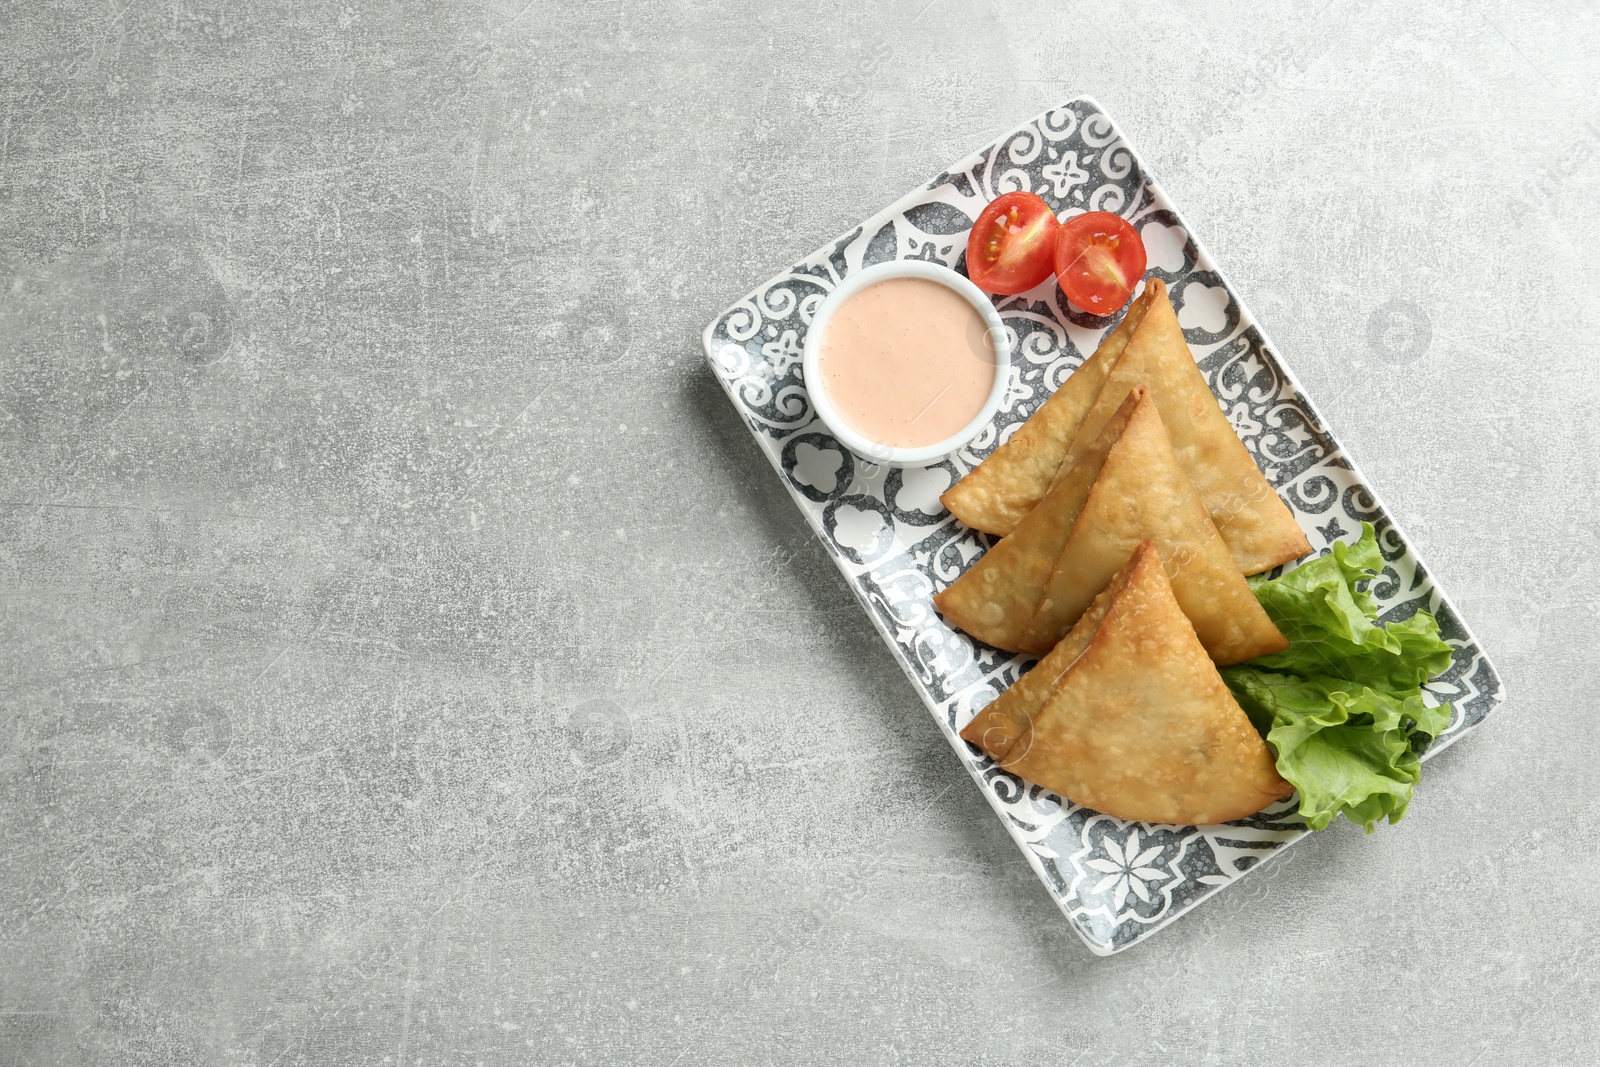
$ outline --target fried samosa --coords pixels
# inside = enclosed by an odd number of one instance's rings
[[[1132,304],[1120,324],[1104,339],[1097,349],[1005,443],[940,497],[945,507],[966,525],[997,536],[1010,536],[1022,519],[1047,493],[1087,411],[1092,407],[1107,377],[1142,318],[1151,295],[1148,287]],[[1103,426],[1115,411],[1114,404],[1101,420]],[[1084,442],[1093,442],[1095,435],[1089,435]],[[1121,389],[1124,397],[1130,386]]]
[[[1153,278],[1146,287],[1147,307],[1088,411],[1083,415],[1068,454],[1095,438],[1114,415],[1133,384],[1148,384],[1183,470],[1193,483],[1242,574],[1256,574],[1311,552],[1310,544],[1288,510],[1263,475],[1221,409],[1187,345],[1163,281]],[[1057,478],[1066,477],[1066,464],[1058,468]]]
[[[1254,597],[1173,451],[1152,393],[1137,401],[1118,440],[1111,446],[1051,574],[1043,596],[1020,641],[1023,650],[1044,655],[1061,640],[1142,540],[1151,539],[1165,561],[1173,592],[1211,658],[1219,664],[1232,664],[1285,649],[1288,643]]]
[[[1023,519],[1011,535],[1003,539],[933,600],[946,621],[988,644],[1011,651],[1021,651],[1024,632],[1044,594],[1047,581],[1085,503],[1104,458],[1121,433],[1135,405],[1147,394],[1143,386],[1135,386],[1096,440],[1087,447],[1072,468]]]
[[[1000,761],[1004,768],[1084,806],[1124,819],[1167,824],[1210,824],[1243,818],[1288,795],[1293,790],[1276,772],[1272,753],[1224,684],[1170,587],[1158,550],[1148,541],[1137,548],[1129,575],[1113,596],[1091,638]]]

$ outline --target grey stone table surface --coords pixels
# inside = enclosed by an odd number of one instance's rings
[[[1600,1061],[1597,507],[1600,16],[1593,4],[1279,4],[647,3],[11,0],[0,17],[0,1064],[500,1064],[523,1063],[1583,1064]],[[1346,824],[1319,835],[1144,945],[1108,960],[1086,952],[986,807],[722,396],[698,349],[704,323],[755,284],[1013,124],[1082,91],[1117,117],[1275,339],[1499,663],[1512,698],[1482,730],[1432,763],[1408,819],[1368,838]],[[1397,299],[1418,311],[1407,335],[1374,311]]]

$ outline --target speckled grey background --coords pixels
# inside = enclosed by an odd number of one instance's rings
[[[1462,1065],[1595,1063],[1600,596],[1596,588],[1600,18],[1593,5],[1205,5],[726,4],[11,2],[0,10],[0,1064],[928,1063]],[[1347,824],[1317,837],[1143,946],[1105,961],[1082,948],[965,775],[701,363],[698,332],[729,301],[1013,123],[1082,90],[1114,114],[1276,341],[1497,659],[1512,699],[1483,730],[1432,763],[1409,819],[1368,839]]]

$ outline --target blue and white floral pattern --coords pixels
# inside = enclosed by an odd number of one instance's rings
[[[1118,129],[1092,100],[1076,99],[1005,135],[765,284],[718,317],[704,334],[707,357],[718,379],[950,741],[1069,920],[1092,950],[1107,955],[1145,938],[1307,833],[1291,799],[1237,823],[1204,827],[1131,824],[1082,807],[1008,773],[958,738],[957,730],[1034,662],[984,645],[945,625],[930,601],[992,544],[945,512],[936,497],[1001,443],[1071,374],[1121,316],[1091,316],[1067,305],[1051,281],[1027,294],[996,299],[1015,351],[1010,388],[996,421],[957,456],[923,470],[891,470],[853,456],[825,431],[809,403],[799,358],[811,320],[824,298],[849,274],[873,263],[924,257],[964,270],[965,235],[986,202],[1006,191],[1027,189],[1039,194],[1059,213],[1111,210],[1182,259],[1175,270],[1165,258],[1149,271],[1168,283],[1190,346],[1230,422],[1318,549],[1375,523],[1386,567],[1372,587],[1387,620],[1433,610],[1455,652],[1451,668],[1426,688],[1431,699],[1454,702],[1454,716],[1428,755],[1452,743],[1483,720],[1504,696],[1498,675],[1273,348]]]

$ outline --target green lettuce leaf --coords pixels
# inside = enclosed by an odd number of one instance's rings
[[[1420,773],[1419,746],[1423,736],[1430,740],[1448,721],[1450,707],[1430,708],[1424,705],[1419,691],[1406,699],[1330,676],[1297,677],[1237,665],[1220,670],[1239,702],[1276,751],[1278,771],[1300,791],[1300,813],[1314,831],[1325,828],[1342,812],[1370,832],[1381,818],[1395,823],[1404,815]]]
[[[1269,615],[1291,641],[1290,649],[1221,671],[1237,700],[1276,751],[1278,772],[1300,792],[1300,812],[1312,829],[1323,829],[1342,813],[1371,832],[1380,819],[1396,822],[1404,815],[1420,773],[1420,752],[1450,721],[1451,705],[1429,706],[1423,702],[1420,684],[1449,666],[1452,656],[1431,614],[1420,611],[1405,621],[1379,625],[1377,602],[1361,586],[1384,566],[1372,526],[1364,523],[1361,537],[1354,544],[1336,543],[1331,552],[1275,580],[1252,579],[1252,587]]]
[[[1356,586],[1382,571],[1383,562],[1371,524],[1363,524],[1362,536],[1354,545],[1336,541],[1331,552],[1275,580],[1251,579],[1252,587],[1268,614],[1291,642],[1290,649],[1251,661],[1251,666],[1301,676],[1324,675],[1361,683],[1383,691],[1404,693],[1449,667],[1452,649],[1439,638],[1436,620],[1430,613],[1420,611],[1407,620],[1379,626],[1376,600]]]

